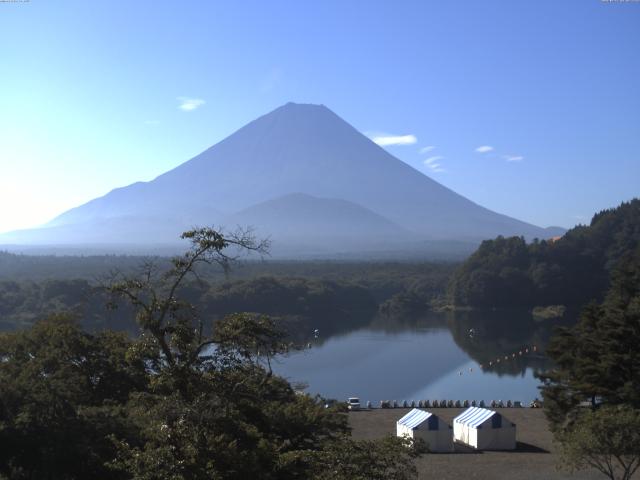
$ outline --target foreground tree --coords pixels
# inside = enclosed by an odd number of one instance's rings
[[[563,449],[563,462],[573,471],[589,468],[595,468],[612,480],[630,480],[640,466],[640,410],[619,406],[617,407],[604,407],[597,410],[583,412],[573,428],[560,435]]]
[[[640,324],[640,248],[632,255],[625,257],[614,273],[610,290],[602,305],[590,305],[583,312],[579,321],[574,327],[559,329],[546,350],[547,354],[554,362],[554,368],[540,376],[544,382],[542,390],[545,402],[545,410],[554,430],[561,430],[571,425],[580,409],[579,405],[587,400],[594,409],[600,403],[613,405],[624,404],[636,409],[640,408]]]
[[[140,274],[134,277],[125,277],[115,274],[104,287],[115,296],[123,298],[135,308],[137,322],[140,327],[158,347],[163,366],[174,368],[188,368],[199,361],[199,355],[206,346],[212,343],[206,336],[204,320],[195,312],[193,306],[179,298],[180,289],[188,277],[198,278],[197,267],[203,264],[211,265],[216,264],[227,272],[234,260],[244,253],[253,252],[263,255],[268,252],[269,244],[267,240],[257,241],[249,230],[238,230],[227,235],[211,228],[199,228],[182,234],[181,238],[189,241],[190,247],[186,254],[171,259],[171,268],[161,272],[154,263],[149,262],[143,265]],[[117,303],[111,303],[112,308]]]
[[[130,419],[141,431],[138,443],[118,442],[118,457],[113,463],[114,468],[129,472],[134,479],[154,478],[160,469],[171,479],[248,478],[307,478],[312,464],[305,454],[319,450],[347,432],[345,416],[324,408],[322,402],[305,395],[297,395],[288,383],[263,366],[264,358],[283,351],[278,345],[284,345],[270,319],[247,314],[236,314],[217,323],[214,336],[208,341],[213,348],[203,352],[189,369],[162,368],[154,377],[149,391],[132,396],[127,406]]]
[[[640,248],[632,254],[624,258],[614,273],[611,287],[603,304],[590,306],[585,309],[577,325],[569,329],[560,329],[547,348],[547,353],[555,363],[554,368],[540,376],[544,383],[542,388],[546,414],[555,437],[563,446],[567,464],[573,469],[594,467],[611,478],[628,479],[638,467],[640,447],[640,339]]]
[[[402,438],[389,436],[377,441],[363,440],[355,441],[350,438],[346,437],[330,444],[323,450],[315,454],[313,465],[315,472],[311,479],[316,480],[409,480],[415,478],[417,474],[417,470],[413,462],[414,458],[426,451],[425,444],[417,444],[412,440],[406,437]]]
[[[145,366],[140,360],[128,355],[131,343],[123,334],[108,332],[93,335],[83,332],[71,318],[55,315],[26,331],[0,334],[0,476],[12,479],[103,478],[128,478],[107,467],[104,460],[115,456],[116,448],[108,437],[112,435],[125,439],[135,437],[124,409],[131,393],[146,390],[149,380]]]

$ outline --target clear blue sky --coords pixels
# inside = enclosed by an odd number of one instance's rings
[[[217,1],[34,0],[0,5],[0,231],[36,225],[71,207],[134,181],[151,179],[214,144],[249,121],[289,101],[324,104],[369,136],[415,136],[415,143],[385,147],[402,160],[481,205],[536,224],[570,226],[588,221],[594,212],[640,195],[640,2],[604,2],[599,0],[469,1]]]

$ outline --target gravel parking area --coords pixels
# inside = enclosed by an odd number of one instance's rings
[[[583,479],[587,480],[607,478],[595,470],[578,472],[572,475],[565,471],[559,470],[560,457],[557,453],[558,449],[554,444],[542,409],[520,408],[494,409],[517,425],[517,451],[495,451],[478,452],[460,445],[456,445],[456,453],[424,454],[417,461],[420,479],[458,480],[463,479],[507,479],[538,480]],[[399,408],[397,409],[378,409],[349,412],[349,421],[355,439],[373,439],[396,433],[396,421],[411,409]],[[455,416],[464,410],[455,408],[438,408],[429,410],[450,424]],[[638,474],[633,478],[640,478]]]

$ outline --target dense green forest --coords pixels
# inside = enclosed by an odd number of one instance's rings
[[[636,248],[640,240],[640,200],[635,199],[616,208],[596,213],[589,226],[577,226],[555,241],[537,240],[527,244],[523,238],[516,237],[508,238],[499,237],[493,240],[484,241],[475,253],[455,271],[448,289],[449,301],[455,305],[479,307],[528,307],[552,305],[580,306],[592,300],[601,300],[609,285],[611,271],[622,257]]]
[[[397,311],[406,313],[407,307],[396,308],[399,299],[414,298],[413,311],[422,312],[429,308],[428,299],[443,297],[454,264],[442,263],[308,262],[262,262],[246,261],[237,263],[226,276],[218,269],[205,264],[197,277],[180,286],[180,296],[191,303],[205,317],[214,321],[229,313],[248,311],[274,315],[297,337],[318,327],[327,332],[356,328],[368,322],[379,309],[387,313]],[[111,300],[103,287],[115,275],[137,275],[144,266],[151,263],[159,270],[170,268],[169,258],[154,258],[110,256],[92,257],[34,257],[2,253],[0,257],[0,330],[14,330],[28,327],[51,313],[71,313],[88,332],[106,329],[123,330],[137,335],[138,328],[126,303],[119,302],[117,309],[106,309]]]
[[[624,255],[612,272],[610,286],[602,303],[592,303],[583,309],[577,322],[573,326],[557,329],[546,350],[547,355],[551,361],[549,369],[537,375],[544,382],[541,389],[544,400],[544,411],[555,439],[562,446],[563,466],[572,470],[595,468],[610,479],[631,479],[640,467],[640,337],[640,247]]]

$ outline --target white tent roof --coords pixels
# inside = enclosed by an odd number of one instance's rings
[[[424,422],[433,415],[432,413],[417,409],[414,408],[407,414],[397,421],[398,424],[403,425],[411,429],[414,429]]]
[[[497,413],[487,409],[476,407],[470,407],[461,414],[454,418],[454,422],[466,425],[472,428],[476,428]]]

